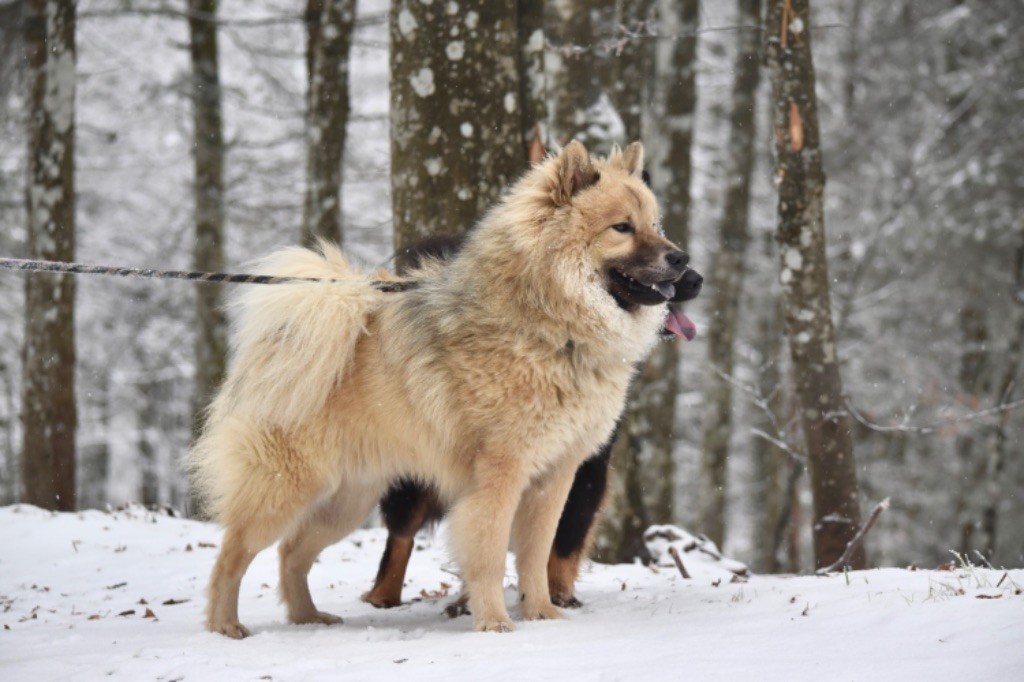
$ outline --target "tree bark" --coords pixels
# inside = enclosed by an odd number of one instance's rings
[[[109,376],[106,372],[99,374],[88,405],[83,412],[87,410],[92,412],[92,421],[95,425],[91,439],[79,447],[77,499],[80,509],[103,508],[108,501],[107,486],[109,475],[110,453],[110,401]]]
[[[192,70],[192,95],[194,128],[195,212],[196,229],[195,234],[194,261],[197,271],[224,271],[224,221],[223,174],[225,150],[223,135],[216,18],[218,0],[189,0],[189,26]],[[196,285],[197,335],[195,345],[195,388],[193,402],[193,437],[201,430],[203,412],[225,372],[227,342],[220,287],[201,283]],[[193,497],[192,513],[201,514]]]
[[[981,516],[982,551],[987,558],[994,562],[998,544],[999,505],[1002,499],[1006,464],[1012,451],[1019,452],[1020,436],[1009,429],[1010,411],[1002,411],[988,438],[986,476],[983,496],[985,501]],[[1015,252],[1013,268],[1014,272],[1010,295],[1015,304],[1011,329],[1002,377],[997,386],[996,401],[1000,404],[1013,401],[1020,385],[1022,363],[1024,363],[1024,232],[1021,232],[1021,241]]]
[[[759,62],[760,33],[753,28],[761,23],[761,0],[739,0],[737,25],[741,27],[734,67],[735,78],[732,90],[732,108],[727,156],[725,199],[719,230],[719,243],[710,270],[709,281],[714,283],[710,308],[712,316],[708,332],[708,369],[705,385],[705,405],[702,424],[701,471],[698,501],[698,528],[721,547],[724,539],[728,457],[732,423],[732,386],[729,380],[733,373],[735,340],[744,273],[744,259],[748,241],[748,212],[751,176],[754,164],[756,95],[759,83]]]
[[[781,280],[786,311],[786,327],[806,448],[813,501],[813,530],[815,561],[818,568],[835,563],[860,526],[856,465],[843,397],[830,304],[823,206],[825,177],[822,167],[812,54],[808,0],[768,0],[766,54],[773,90],[773,122],[776,152],[776,179],[779,189],[777,236],[780,244]],[[865,566],[865,552],[861,548],[851,562],[856,569]]]
[[[536,152],[548,150],[552,145],[548,124],[548,81],[546,71],[544,16],[544,3],[533,0],[517,0],[517,25],[520,57],[520,81],[521,127],[524,148],[528,159],[532,161],[531,148]]]
[[[467,0],[456,3],[424,3],[419,0],[396,0],[390,16],[391,60],[391,175],[395,248],[415,239],[440,232],[455,233],[467,230],[526,166],[526,152],[522,143],[517,4]]]
[[[74,0],[31,0],[24,5],[24,40],[28,77],[28,173],[26,193],[27,258],[72,262],[75,250],[74,156],[75,131],[75,23],[76,9]],[[23,441],[21,463],[22,501],[49,509],[68,510],[75,509],[75,441],[77,422],[75,394],[74,276],[39,274],[25,278],[25,329],[23,353],[22,404]]]
[[[674,520],[676,479],[673,451],[677,438],[675,427],[676,400],[679,389],[679,343],[669,342],[658,344],[647,359],[631,389],[618,442],[614,445],[612,461],[617,474],[612,480],[613,493],[598,545],[602,561],[627,561],[644,552],[642,535],[648,523],[669,523]],[[667,34],[688,36],[667,42],[670,47],[656,54],[654,79],[658,88],[655,120],[661,122],[658,149],[652,149],[652,181],[664,212],[663,221],[666,236],[685,251],[688,242],[693,111],[696,106],[695,73],[697,0],[686,0],[680,3],[664,1],[659,6],[663,29]]]
[[[550,78],[551,109],[550,116],[552,138],[562,146],[572,139],[581,139],[588,148],[592,147],[592,141],[587,139],[588,112],[597,102],[601,94],[600,70],[594,49],[595,37],[592,17],[595,0],[556,0],[548,4],[547,27],[550,41],[555,47],[547,55]]]
[[[752,485],[752,508],[756,519],[752,544],[755,550],[754,570],[769,573],[779,572],[781,565],[779,553],[783,540],[778,528],[785,506],[791,503],[786,497],[790,458],[782,449],[764,438],[755,436],[751,444],[754,478]],[[772,306],[770,302],[758,314],[756,337],[754,343],[760,363],[757,382],[759,396],[764,402],[753,416],[752,425],[759,430],[781,440],[787,435],[780,432],[779,424],[783,422],[784,395],[780,370],[782,349],[781,336],[782,305],[777,299]],[[768,248],[765,255],[774,257],[774,249]]]
[[[336,243],[342,243],[341,189],[343,180],[343,162],[350,103],[348,84],[349,58],[355,14],[355,0],[309,0],[306,13],[307,31],[308,107],[306,132],[307,156],[307,171],[302,238],[303,244],[312,245],[320,237]]]
[[[616,24],[629,32],[619,50],[612,55],[614,65],[611,92],[612,100],[623,123],[626,143],[644,139],[644,112],[649,109],[653,92],[650,84],[654,82],[652,76],[654,69],[654,41],[644,37],[653,32],[655,0],[621,0],[617,5]]]

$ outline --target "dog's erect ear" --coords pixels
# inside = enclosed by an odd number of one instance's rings
[[[638,141],[630,144],[626,148],[622,153],[621,162],[624,169],[627,173],[640,177],[643,175],[644,151],[642,143]]]
[[[589,154],[583,144],[575,140],[567,145],[560,153],[556,160],[557,176],[557,185],[554,189],[553,195],[556,205],[564,205],[569,203],[574,195],[597,182],[601,177],[592,164]]]

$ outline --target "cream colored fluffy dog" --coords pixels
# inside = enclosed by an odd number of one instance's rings
[[[684,272],[687,257],[661,236],[656,201],[641,179],[643,151],[638,142],[606,159],[592,159],[576,141],[528,172],[478,225],[457,257],[444,267],[427,267],[418,274],[419,286],[403,293],[383,293],[372,288],[369,275],[350,268],[337,249],[323,244],[320,253],[293,247],[271,256],[261,264],[264,274],[345,280],[341,283],[294,283],[248,290],[237,299],[230,373],[211,406],[204,431],[190,455],[190,468],[211,512],[227,529],[209,586],[208,629],[233,637],[249,635],[237,616],[240,581],[254,556],[280,537],[281,594],[291,623],[337,623],[341,620],[314,607],[306,574],[322,549],[344,537],[364,519],[389,484],[400,476],[413,476],[436,486],[449,504],[452,549],[467,586],[475,630],[504,631],[513,629],[503,598],[504,557],[511,538],[516,555],[521,614],[524,619],[561,618],[548,593],[547,562],[559,516],[578,465],[607,440],[622,406],[633,368],[655,342],[675,280]]]

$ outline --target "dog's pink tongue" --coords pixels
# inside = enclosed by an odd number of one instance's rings
[[[684,337],[687,341],[691,341],[696,336],[697,332],[696,326],[684,313],[670,309],[669,313],[663,326],[674,335]]]

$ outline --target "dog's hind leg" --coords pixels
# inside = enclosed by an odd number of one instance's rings
[[[226,531],[221,549],[211,575],[207,613],[207,629],[237,639],[249,636],[251,632],[239,622],[238,613],[239,590],[243,575],[256,555],[276,540],[282,529],[266,524],[252,523],[230,528]]]
[[[315,560],[322,550],[346,536],[359,525],[373,507],[382,492],[382,487],[349,485],[342,484],[325,502],[318,506],[280,543],[280,592],[287,609],[289,622],[300,624],[316,623],[335,624],[343,622],[340,617],[318,610],[313,602],[308,585],[308,574]]]
[[[522,615],[526,620],[564,618],[561,612],[551,601],[548,582],[548,560],[561,513],[574,479],[576,468],[574,460],[567,460],[530,485],[524,492],[514,520],[512,531],[513,546],[515,553]]]
[[[362,600],[378,608],[390,608],[401,604],[401,594],[407,567],[415,542],[415,535],[426,523],[436,521],[443,516],[444,511],[435,489],[409,479],[400,479],[390,487],[380,502],[381,513],[388,532],[386,545],[372,590],[360,596]]]

